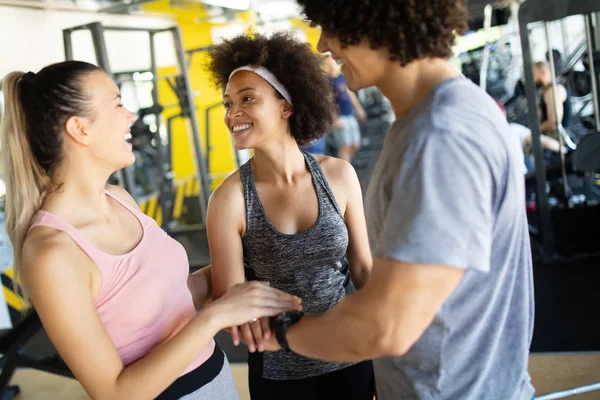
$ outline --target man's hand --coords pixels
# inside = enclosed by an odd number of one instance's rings
[[[341,119],[337,119],[335,123],[335,127],[340,130],[344,128],[344,124],[342,120]]]

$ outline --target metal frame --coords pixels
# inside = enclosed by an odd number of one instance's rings
[[[600,11],[600,2],[596,0],[528,0],[521,5],[519,12],[519,25],[524,65],[525,82],[528,105],[530,110],[537,110],[536,91],[533,80],[532,61],[528,27],[529,24],[543,22],[547,28],[547,23],[565,18],[570,16],[591,14]],[[533,145],[536,162],[536,196],[542,242],[542,256],[547,259],[552,258],[553,240],[553,234],[547,195],[545,190],[546,176],[545,166],[540,139],[541,133],[536,111],[529,114],[533,137]],[[537,400],[559,399],[572,396],[576,394],[600,389],[600,383],[548,394],[536,397]],[[553,57],[549,57],[551,69],[555,69]],[[553,75],[553,85],[555,88],[555,79]],[[593,100],[598,101],[597,97]]]
[[[131,27],[105,26],[98,22],[73,27],[63,30],[63,37],[66,60],[73,60],[73,49],[71,36],[73,32],[81,30],[89,30],[91,33],[98,66],[109,74],[113,76],[109,61],[104,35],[104,31],[141,32],[148,33],[150,42],[151,68],[153,75],[154,87],[152,93],[154,104],[158,106],[158,82],[154,36],[159,33],[170,32],[172,36],[176,52],[178,75],[183,80],[184,90],[183,95],[188,106],[182,108],[180,117],[189,119],[190,139],[192,149],[197,179],[200,185],[199,199],[201,220],[200,226],[204,227],[206,222],[206,210],[210,192],[210,188],[206,160],[202,148],[194,99],[191,88],[187,61],[180,30],[178,26],[164,29],[151,29]],[[163,218],[166,228],[172,207],[172,171],[164,171],[163,162],[171,159],[170,155],[165,157],[163,144],[159,137],[157,141],[159,149],[161,169],[161,177],[160,199],[163,210]],[[120,172],[121,184],[133,194],[133,170],[129,167]],[[170,152],[170,146],[166,147]],[[158,120],[161,115],[157,115]]]
[[[36,333],[43,329],[36,312],[32,311],[18,322],[13,328],[6,332],[0,340],[0,351],[3,355],[2,360],[2,372],[0,375],[0,398],[7,400],[12,399],[20,392],[20,387],[9,384],[17,368],[31,368],[50,373],[70,378],[75,378],[69,369],[60,357],[36,357],[25,354],[24,347]]]
[[[536,90],[533,80],[532,59],[528,28],[530,24],[546,23],[571,16],[591,14],[600,11],[600,2],[596,0],[527,0],[519,8],[519,27],[522,49],[526,93],[529,110],[537,110]],[[529,116],[532,133],[532,142],[535,159],[536,191],[536,198],[539,221],[539,228],[542,244],[542,256],[546,261],[553,258],[554,237],[550,217],[550,210],[545,186],[546,182],[546,172],[542,148],[540,140],[541,134],[539,121],[535,112],[530,112]]]

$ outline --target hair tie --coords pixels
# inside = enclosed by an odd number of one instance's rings
[[[25,73],[21,78],[21,82],[28,82],[32,83],[36,75],[35,73],[30,71],[30,72]]]

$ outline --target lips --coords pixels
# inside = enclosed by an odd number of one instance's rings
[[[252,128],[253,124],[251,123],[235,123],[237,124],[233,124],[230,128],[231,133],[232,132],[233,136],[238,136],[247,132]]]

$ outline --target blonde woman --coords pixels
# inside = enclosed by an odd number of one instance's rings
[[[298,299],[256,282],[238,285],[218,300],[197,311],[211,296],[210,267],[189,276],[189,266],[185,250],[139,210],[131,196],[123,189],[105,184],[110,174],[135,162],[131,144],[126,140],[136,116],[123,107],[117,86],[105,72],[91,64],[73,61],[50,65],[37,73],[12,72],[4,80],[6,110],[2,120],[2,162],[6,187],[6,226],[14,248],[16,277],[36,310],[49,337],[66,363],[91,397],[95,399],[238,399],[224,353],[216,345],[212,338],[219,330],[287,310],[300,308]]]

